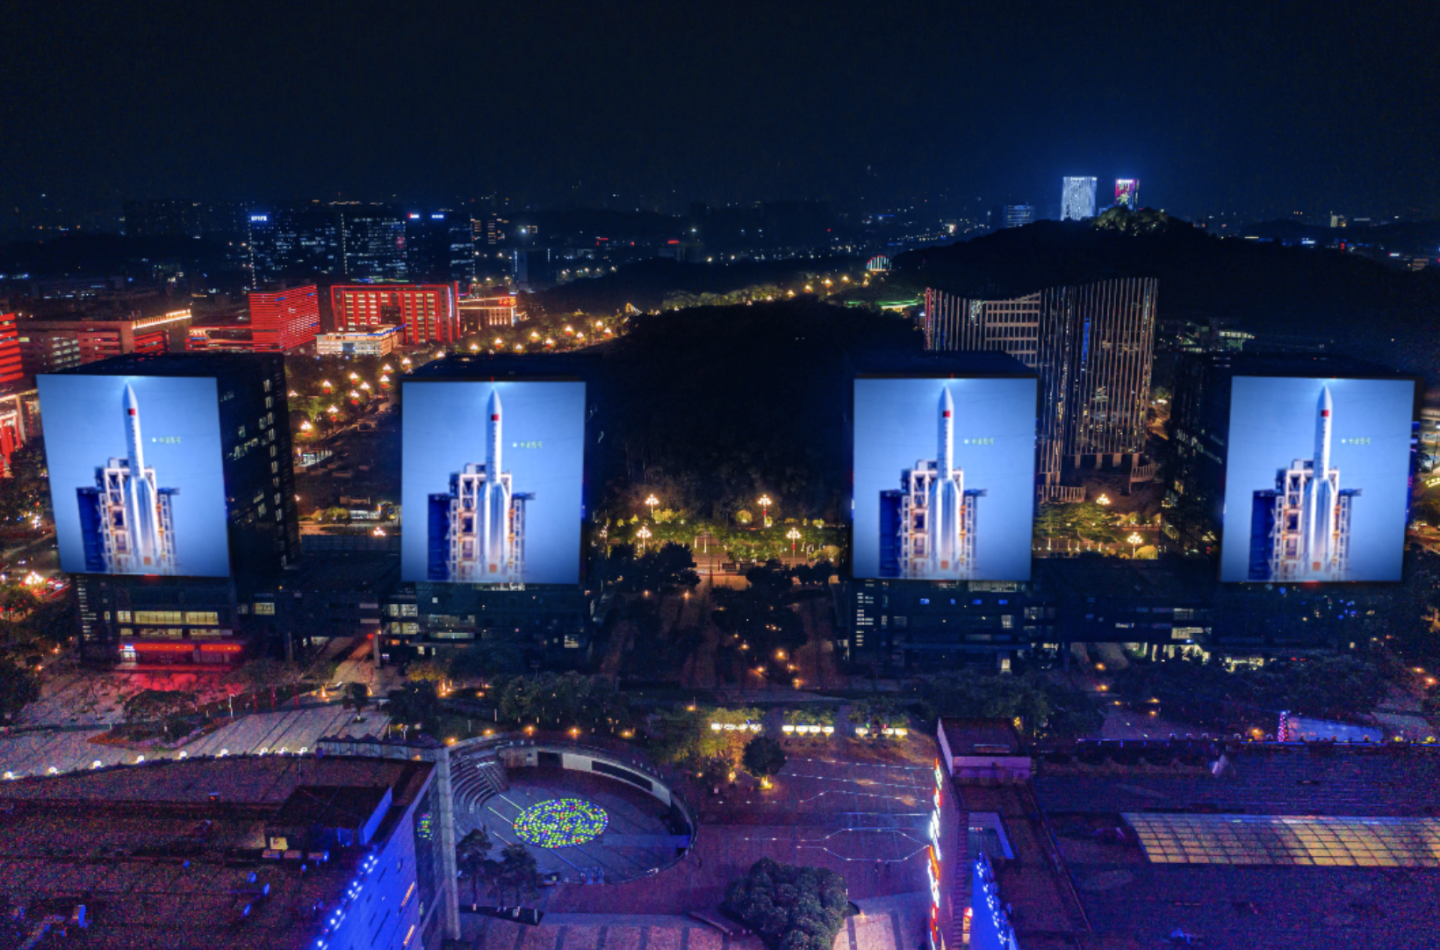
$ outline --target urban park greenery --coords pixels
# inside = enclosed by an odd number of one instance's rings
[[[782,865],[768,858],[763,858],[753,864],[745,877],[732,881],[727,888],[722,910],[754,931],[771,950],[829,950],[843,927],[849,907],[848,891],[844,878],[836,872],[822,868]]]

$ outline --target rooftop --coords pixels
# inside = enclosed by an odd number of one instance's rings
[[[395,799],[387,819],[400,815],[420,792],[433,767],[427,763],[384,759],[268,756],[186,760],[3,783],[0,788],[0,879],[11,905],[26,907],[25,917],[0,919],[0,948],[19,947],[48,912],[68,916],[76,904],[85,904],[88,925],[81,940],[92,947],[128,948],[295,950],[310,945],[367,852],[362,849],[336,849],[324,852],[267,852],[267,827],[279,826],[289,810],[319,804],[325,815],[348,823],[357,807],[379,805],[388,791]]]

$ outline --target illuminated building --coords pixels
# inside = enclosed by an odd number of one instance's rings
[[[208,377],[215,380],[225,501],[225,538],[231,577],[185,577],[185,536],[175,552],[179,572],[158,576],[79,573],[72,575],[79,608],[80,652],[84,660],[136,668],[184,666],[221,671],[245,659],[253,643],[274,634],[274,604],[256,605],[255,592],[298,562],[300,544],[283,358],[278,354],[227,353],[121,357],[88,365],[53,377],[60,380],[72,375],[140,377]],[[162,471],[153,486],[158,490],[165,479]]]
[[[1311,458],[1293,460],[1288,467],[1276,471],[1276,489],[1254,491],[1249,579],[1253,581],[1345,581],[1348,572],[1353,499],[1361,493],[1356,489],[1340,489],[1340,471],[1330,465],[1334,403],[1328,385],[1321,389],[1316,411],[1314,450]]]
[[[502,407],[498,390],[492,390],[486,413],[486,460],[484,464],[467,463],[460,472],[452,474],[449,494],[429,495],[429,525],[428,570],[430,579],[457,582],[519,584],[524,577],[525,503],[534,495],[513,492],[511,474],[502,469]]]
[[[16,451],[42,432],[37,393],[34,388],[26,388],[22,386],[6,386],[7,392],[0,393],[0,477],[12,477],[11,460]]]
[[[482,329],[488,327],[505,327],[514,326],[517,321],[516,307],[518,299],[514,294],[503,294],[465,298],[460,303],[460,310],[466,318],[467,329]]]
[[[285,352],[313,342],[319,329],[319,314],[318,291],[315,284],[275,292],[253,292],[249,294],[250,317],[254,352]]]
[[[314,279],[317,275],[341,276],[344,272],[341,218],[335,210],[315,204],[299,204],[251,213],[248,217],[249,287],[253,289],[288,278]]]
[[[365,279],[399,281],[407,279],[405,218],[395,209],[381,205],[341,205],[341,244],[344,276],[350,280]]]
[[[393,352],[400,335],[400,327],[377,327],[370,330],[350,330],[319,334],[316,339],[318,356],[385,356]]]
[[[1138,191],[1139,183],[1137,179],[1117,179],[1115,183],[1115,192],[1114,205],[1123,206],[1133,211],[1138,209]]]
[[[22,357],[17,326],[17,319],[15,313],[0,314],[0,386],[20,380],[24,374],[22,368]]]
[[[1030,204],[1002,205],[997,216],[997,228],[1004,228],[1021,227],[1033,223],[1036,219],[1036,208]]]
[[[1096,212],[1097,179],[1093,177],[1064,177],[1062,187],[1061,220],[1081,220],[1094,217]]]
[[[454,283],[467,289],[475,279],[475,241],[469,216],[447,211],[407,214],[405,224],[406,274],[411,281],[427,283]]]
[[[936,460],[919,461],[901,474],[902,489],[881,491],[880,531],[881,535],[880,574],[885,577],[953,580],[970,578],[975,568],[976,507],[985,490],[965,490],[963,471],[954,465],[954,404],[949,388],[944,388],[937,411],[938,439]]]
[[[457,306],[457,288],[452,284],[417,285],[411,284],[344,285],[331,287],[332,312],[337,331],[353,331],[389,326],[402,326],[407,345],[454,342],[460,337],[459,317]]]
[[[1065,466],[1120,467],[1129,459],[1133,478],[1149,478],[1154,468],[1139,461],[1146,443],[1145,418],[1149,406],[1154,344],[1157,281],[1151,277],[1107,280],[1073,287],[1054,287],[1009,300],[989,300],[961,297],[931,288],[926,293],[925,323],[926,349],[933,351],[999,350],[1016,358],[1040,374],[1041,390],[1037,471],[1043,500],[1083,501],[1083,490],[1060,485]]]
[[[193,315],[188,307],[148,316],[135,316],[123,319],[84,318],[71,320],[46,319],[24,320],[19,323],[19,349],[22,365],[26,374],[50,373],[117,356],[132,354],[157,354],[170,352],[174,339],[188,331]]]

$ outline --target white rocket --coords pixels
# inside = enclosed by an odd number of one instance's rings
[[[943,388],[939,404],[936,477],[932,484],[927,505],[930,540],[931,573],[937,575],[957,570],[961,556],[961,527],[963,500],[963,474],[955,469],[953,460],[954,404],[948,388]]]
[[[126,384],[123,400],[125,419],[129,476],[126,480],[127,496],[124,500],[127,522],[130,527],[133,556],[139,566],[153,567],[159,564],[165,549],[160,534],[160,518],[157,495],[152,473],[146,470],[143,452],[143,441],[137,399],[132,387]]]
[[[511,508],[511,494],[508,481],[502,479],[502,406],[498,389],[491,392],[488,408],[486,461],[486,474],[478,513],[482,521],[482,530],[478,532],[483,539],[484,548],[482,561],[487,576],[509,572],[509,515]]]
[[[1317,408],[1314,453],[1312,457],[1312,475],[1306,487],[1302,512],[1302,528],[1306,554],[1305,561],[1309,570],[1316,572],[1328,570],[1333,560],[1337,521],[1339,472],[1330,468],[1331,441],[1333,405],[1329,387],[1322,388]]]

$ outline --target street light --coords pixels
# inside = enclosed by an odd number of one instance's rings
[[[654,514],[655,506],[659,504],[659,501],[653,493],[646,498],[644,502],[648,507],[650,511],[650,518],[653,523],[654,520]]]
[[[796,552],[796,542],[801,537],[801,533],[797,529],[793,527],[786,533],[786,537],[792,541],[792,558]]]
[[[1135,558],[1138,545],[1142,543],[1144,539],[1136,532],[1132,532],[1132,534],[1125,540],[1132,545],[1132,558]]]
[[[644,546],[644,542],[652,536],[647,527],[642,526],[637,533],[637,537],[641,539],[641,550],[643,553]]]
[[[1097,504],[1104,506],[1109,506],[1112,502],[1108,496],[1102,493],[1097,499]]]
[[[772,502],[767,495],[763,495],[758,499],[758,503],[762,508],[764,523],[767,528],[770,524],[768,513],[768,509]]]

